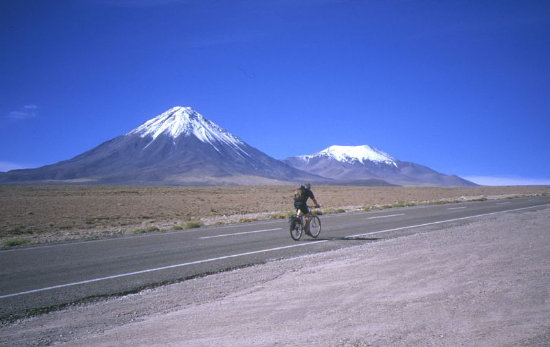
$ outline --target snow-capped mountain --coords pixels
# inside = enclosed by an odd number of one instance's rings
[[[241,147],[245,145],[242,141],[230,133],[220,127],[189,107],[175,107],[146,122],[137,128],[128,133],[127,135],[138,135],[143,138],[150,137],[152,143],[161,135],[167,136],[171,138],[175,141],[179,136],[194,136],[202,142],[212,145],[216,148],[216,144],[222,143],[246,154]]]
[[[104,143],[69,160],[35,169],[16,170],[0,175],[0,182],[47,181],[59,182],[136,183],[198,184],[269,184],[293,181],[318,180],[317,176],[293,168],[275,159],[252,147],[189,107],[174,107],[125,134]]]
[[[336,180],[353,180],[380,179],[392,184],[401,185],[446,186],[474,186],[475,184],[453,175],[442,174],[422,165],[398,160],[383,151],[366,145],[360,146],[331,146],[321,151],[311,155],[305,155],[284,159],[286,163],[298,169]]]
[[[342,146],[334,145],[312,155],[305,155],[298,157],[306,161],[316,158],[324,157],[328,159],[332,159],[340,162],[352,164],[356,162],[364,164],[367,162],[383,163],[384,164],[397,166],[395,159],[386,153],[382,151],[367,145],[355,146]]]

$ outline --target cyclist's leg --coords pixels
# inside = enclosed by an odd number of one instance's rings
[[[311,215],[312,217],[311,212],[308,211],[308,213],[303,215],[304,225],[304,230],[306,233],[306,234],[310,235],[310,227]]]
[[[301,213],[302,213],[306,221],[307,222],[309,214],[310,214],[309,208],[308,208],[307,204],[304,204],[300,206]]]
[[[306,233],[309,234],[309,226],[310,216],[311,214],[307,205],[308,204],[304,204],[303,207],[302,211],[304,216],[304,225]]]
[[[307,214],[309,211],[306,203],[304,203],[300,201],[295,201],[294,204],[295,210],[296,208],[297,216],[298,216]]]
[[[305,217],[308,215],[309,211],[307,204],[298,202],[297,203],[296,201],[295,206],[297,210],[297,216],[301,218],[302,216]]]

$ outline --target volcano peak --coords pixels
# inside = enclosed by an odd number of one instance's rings
[[[156,117],[149,120],[126,135],[138,135],[142,137],[146,137],[151,136],[153,141],[162,135],[168,136],[175,140],[177,138],[181,136],[189,137],[193,136],[202,142],[211,144],[222,143],[236,147],[241,147],[244,143],[239,139],[224,129],[212,122],[190,107],[175,106]]]

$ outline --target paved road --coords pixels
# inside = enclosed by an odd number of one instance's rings
[[[149,286],[172,282],[238,267],[261,263],[271,260],[318,252],[443,228],[450,225],[462,224],[486,216],[497,216],[503,213],[520,213],[550,205],[550,197],[528,197],[514,199],[404,208],[357,213],[322,216],[323,230],[317,241],[307,237],[296,243],[289,237],[287,221],[273,221],[196,229],[82,242],[77,242],[0,251],[0,318],[5,319],[12,315],[17,316],[36,309],[61,307],[67,304],[100,297],[134,292]]]

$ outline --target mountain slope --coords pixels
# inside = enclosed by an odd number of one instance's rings
[[[370,146],[365,145],[361,146],[332,146],[314,154],[288,158],[284,160],[287,164],[301,170],[337,180],[381,179],[392,184],[401,185],[442,186],[475,186],[475,184],[453,175],[446,175],[419,164],[397,160],[386,153]]]
[[[115,138],[69,160],[35,169],[19,170],[10,171],[0,177],[0,182],[54,181],[65,182],[130,183],[203,184],[265,184],[320,179],[315,175],[309,174],[291,167],[257,150],[188,107],[174,107],[124,135]]]

